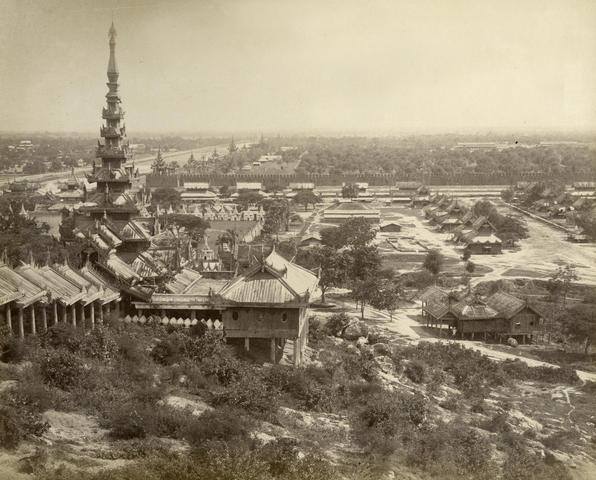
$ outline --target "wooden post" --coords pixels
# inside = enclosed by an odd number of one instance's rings
[[[108,318],[108,321],[110,316],[111,311],[111,307],[109,302],[106,306],[106,314]]]
[[[197,311],[193,310],[190,312],[190,316],[191,320],[194,319],[196,319],[196,312]]]
[[[80,308],[80,313],[79,320],[80,318],[80,323],[83,329],[83,332],[86,328],[85,308],[85,307],[83,303],[81,303]]]
[[[76,306],[77,305],[73,304],[71,306],[71,318],[72,324],[75,328],[77,326],[76,311]]]
[[[31,315],[31,331],[32,335],[35,335],[36,333],[36,323],[35,306],[33,303],[30,307]]]
[[[54,325],[58,323],[58,306],[56,301],[54,301],[53,304],[53,321]]]
[[[23,307],[19,307],[18,312],[18,320],[19,336],[20,338],[24,338],[24,328],[23,311]]]
[[[95,302],[91,302],[90,307],[90,312],[91,328],[94,329],[95,325]]]
[[[246,352],[250,351],[250,339],[249,337],[245,337],[244,342],[244,348]]]
[[[43,331],[46,332],[48,328],[47,317],[47,307],[45,306],[44,305],[41,312],[42,314],[42,319]]]
[[[115,314],[118,319],[120,319],[120,301],[116,301],[115,306]]]
[[[270,341],[270,349],[271,361],[274,365],[276,362],[276,339],[274,336]]]
[[[98,315],[98,321],[101,326],[103,323],[103,316],[104,304],[103,306],[100,302],[99,306]]]
[[[487,338],[487,332],[485,332],[487,331],[483,332],[484,342],[486,342]]]
[[[301,361],[301,350],[300,346],[301,342],[300,336],[298,336],[294,341],[294,346],[293,350],[294,358],[294,366],[297,367],[300,365]]]
[[[11,310],[10,301],[6,306],[6,316],[7,326],[11,334],[13,333],[12,320],[11,314]]]
[[[66,305],[63,305],[63,323],[67,323],[67,315],[68,317],[67,309]]]
[[[473,341],[475,336],[475,332],[472,332],[471,335],[472,342]]]

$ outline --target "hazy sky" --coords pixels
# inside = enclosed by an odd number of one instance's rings
[[[76,1],[72,0],[0,0],[0,130],[96,131],[100,126],[100,110],[104,102],[108,48],[107,32],[113,15],[118,34],[117,55],[120,71],[120,83],[128,130],[134,137],[134,131],[245,132],[333,131],[338,132],[398,132],[405,129],[457,131],[466,128],[535,128],[596,129],[596,0],[295,0],[193,0]]]

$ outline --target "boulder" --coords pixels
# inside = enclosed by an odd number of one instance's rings
[[[375,361],[381,370],[386,373],[392,373],[394,369],[394,365],[392,360],[390,357],[386,356],[377,356],[379,357],[375,357]]]
[[[368,328],[366,324],[361,321],[357,321],[359,322],[354,322],[349,324],[344,330],[342,335],[344,339],[352,341],[356,340],[360,337],[366,337],[368,334]]]
[[[512,347],[517,347],[518,345],[518,344],[517,340],[511,337],[510,336],[507,340],[507,344]]]
[[[373,352],[375,356],[391,356],[392,352],[390,346],[385,343],[376,343],[371,347],[373,348]]]

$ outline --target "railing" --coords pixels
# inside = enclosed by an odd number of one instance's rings
[[[223,322],[218,319],[213,320],[204,318],[200,319],[180,318],[172,317],[170,318],[166,316],[161,317],[157,315],[151,315],[147,316],[143,315],[139,316],[136,315],[132,316],[128,315],[119,320],[126,323],[147,324],[153,324],[170,325],[178,327],[189,328],[197,325],[201,323],[209,330],[223,330]]]

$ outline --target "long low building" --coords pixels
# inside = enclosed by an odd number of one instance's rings
[[[88,264],[79,270],[72,268],[69,264],[37,266],[32,261],[15,268],[11,268],[4,257],[0,262],[0,322],[11,332],[22,338],[27,334],[34,334],[47,330],[49,326],[62,322],[85,328],[94,328],[95,324],[103,322],[105,316],[109,316],[113,310],[118,315],[121,297],[118,290]]]
[[[351,202],[346,202],[342,203],[339,203],[324,210],[323,215],[323,221],[327,223],[342,223],[352,218],[360,217],[364,218],[372,223],[379,223],[381,218],[380,210],[378,209],[371,208],[361,203]]]

